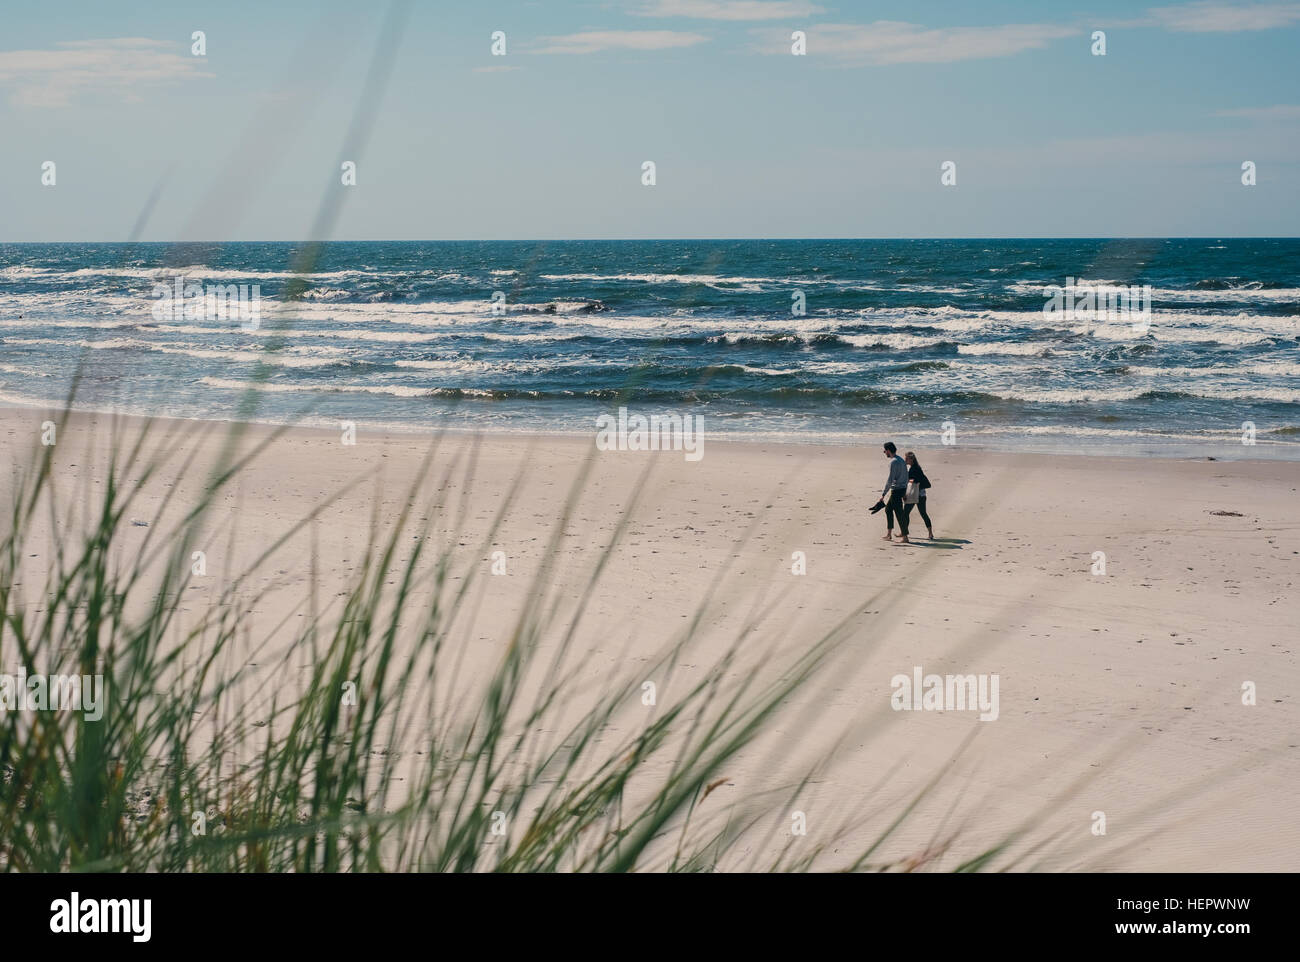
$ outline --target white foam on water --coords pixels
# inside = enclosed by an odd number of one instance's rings
[[[158,342],[142,340],[135,338],[106,338],[98,340],[71,340],[52,338],[29,338],[5,337],[0,339],[0,343],[22,346],[51,346],[66,347],[70,346],[97,349],[134,348],[154,350],[196,351],[213,349],[201,345],[182,342]],[[341,358],[351,356],[354,352],[344,348],[315,344],[308,346],[281,345],[275,349],[274,355],[292,354],[312,358]],[[206,333],[233,333],[226,330],[202,330]],[[263,353],[259,352],[256,356],[263,357]]]
[[[841,341],[855,347],[869,348],[881,345],[894,349],[907,349],[932,346],[942,343],[951,342],[951,338],[935,337],[927,337],[910,334],[872,334],[840,334],[836,335]]]
[[[997,342],[993,343],[963,344],[958,346],[958,354],[977,356],[995,355],[1018,356],[1043,356],[1049,349],[1049,345],[1040,342],[1030,343]]]
[[[0,373],[6,373],[20,376],[35,377],[51,377],[55,375],[50,373],[33,370],[12,365],[5,363],[0,363]]]
[[[1249,301],[1300,301],[1300,288],[1285,288],[1265,289],[1261,287],[1242,286],[1215,290],[1154,287],[1150,288],[1153,306],[1158,302],[1217,302],[1238,300]],[[1006,289],[1011,293],[1029,296],[1041,296],[1046,302],[1049,286],[1064,287],[1065,277],[1059,280],[1045,283],[1025,281],[1009,283]],[[1120,287],[1143,286],[1140,281],[1124,280],[1079,279],[1075,277],[1076,288]]]
[[[540,274],[539,279],[551,281],[618,282],[638,282],[656,284],[702,284],[706,285],[729,284],[752,284],[756,285],[773,284],[816,283],[815,279],[800,279],[693,274],[632,273],[617,274],[572,273],[568,274]]]
[[[76,329],[81,328],[111,330],[115,329],[134,328],[137,324],[127,321],[92,321],[88,320],[66,321],[30,320],[0,320],[0,328],[11,329],[53,328],[62,329]]]
[[[246,331],[239,329],[239,333],[257,337],[306,337],[398,343],[427,343],[444,339],[450,335],[443,333],[399,332],[349,329],[331,330],[297,329],[283,330],[262,327]],[[190,325],[170,325],[160,324],[149,329],[159,332],[198,335],[217,333],[231,334],[231,328],[213,328]]]
[[[1191,441],[1220,441],[1229,440],[1240,441],[1241,433],[1240,428],[1222,429],[1208,429],[1198,433],[1110,428],[1098,428],[1075,425],[1009,425],[1011,426],[963,428],[963,433],[970,435],[1016,435],[1127,439],[1137,440],[1154,437]]]
[[[480,335],[485,340],[507,342],[559,342],[580,339],[586,335],[580,333],[558,334],[503,334],[495,332],[486,332]]]
[[[1177,328],[1160,324],[1153,318],[1148,327],[1141,333],[1135,332],[1131,324],[1127,323],[1097,326],[1085,325],[1073,328],[1072,333],[1109,341],[1136,341],[1149,336],[1157,341],[1182,344],[1207,343],[1230,346],[1243,346],[1263,343],[1274,339],[1274,335],[1267,332],[1196,328]]]
[[[207,280],[227,279],[240,280],[279,280],[298,279],[307,280],[365,278],[379,279],[404,275],[351,270],[313,272],[275,271],[256,271],[209,267],[202,265],[167,267],[93,267],[70,269],[18,266],[0,269],[0,278],[51,280],[81,279],[99,277],[129,278],[149,280],[172,280],[180,276],[201,283]]]
[[[1216,388],[1197,385],[1193,388],[1185,384],[1160,387],[1149,385],[1118,388],[1096,388],[1028,390],[993,387],[980,388],[983,392],[1008,400],[1044,403],[1090,403],[1134,400],[1154,390],[1163,390],[1205,399],[1241,401],[1268,401],[1286,403],[1300,403],[1300,390],[1267,387],[1245,386],[1234,388]]]
[[[465,358],[422,359],[391,361],[395,367],[403,369],[460,374],[542,374],[564,368],[602,366],[619,367],[623,364],[622,360],[610,358],[595,358],[588,355],[562,358],[489,360]]]
[[[253,390],[264,393],[356,393],[377,394],[408,398],[431,396],[431,389],[424,387],[412,387],[400,385],[378,385],[332,384],[324,383],[316,385],[294,384],[285,384],[270,382],[242,381],[203,376],[198,382],[206,386],[237,391]]]
[[[1300,362],[1270,361],[1250,359],[1237,366],[1223,365],[1211,365],[1203,367],[1177,366],[1162,367],[1158,366],[1128,365],[1127,370],[1129,374],[1150,377],[1205,378],[1250,378],[1259,375],[1300,378]]]
[[[317,368],[339,365],[345,352],[332,350],[329,357],[301,356],[303,349],[285,348],[295,356],[287,356],[279,351],[254,351],[222,350],[178,343],[160,343],[131,338],[113,338],[98,340],[80,340],[70,341],[46,338],[4,338],[4,343],[22,346],[45,346],[76,347],[94,350],[129,350],[188,356],[196,358],[243,363],[262,363],[273,366],[297,368]]]

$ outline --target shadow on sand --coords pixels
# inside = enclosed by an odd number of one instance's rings
[[[948,538],[937,538],[932,540],[921,538],[923,539],[914,539],[909,542],[909,546],[913,546],[937,549],[960,550],[963,545],[972,543],[968,539]]]

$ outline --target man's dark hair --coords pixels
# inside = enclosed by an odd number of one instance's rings
[[[884,442],[883,448],[891,454],[896,454],[897,450],[896,445],[892,442]]]

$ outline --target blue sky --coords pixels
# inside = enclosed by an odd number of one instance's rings
[[[358,112],[388,6],[379,2],[104,3],[100,0],[68,0],[9,6],[0,37],[0,241],[125,240],[156,191],[141,239],[294,240],[310,236],[323,198],[340,202],[328,236],[341,239],[738,237],[1293,236],[1300,219],[1300,2],[1091,3],[780,0],[565,0],[490,2],[412,0],[394,53],[382,57],[383,97]],[[340,184],[340,161],[357,162],[357,186]],[[807,56],[789,53],[794,29],[807,33]],[[1093,30],[1106,31],[1107,55],[1091,55]],[[957,163],[956,187],[940,184],[940,165]],[[506,32],[506,56],[491,55],[492,32]],[[206,33],[206,57],[191,55],[191,34]],[[1257,185],[1241,185],[1242,162],[1256,163]],[[40,183],[44,161],[57,163],[55,187]],[[655,186],[641,184],[641,164],[657,164]]]

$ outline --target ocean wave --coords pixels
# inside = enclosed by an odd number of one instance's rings
[[[68,329],[101,329],[105,330],[126,329],[137,327],[136,323],[128,321],[95,321],[87,320],[65,321],[33,320],[29,322],[25,319],[20,321],[10,320],[0,320],[0,328],[11,329],[51,328]]]
[[[1097,339],[1111,341],[1127,341],[1150,337],[1157,341],[1182,344],[1210,344],[1230,346],[1245,346],[1261,344],[1277,339],[1278,335],[1270,332],[1200,328],[1178,328],[1160,325],[1153,320],[1143,333],[1135,332],[1131,324],[1085,325],[1070,329],[1072,333]]]
[[[867,334],[857,335],[841,334],[836,337],[843,343],[853,347],[872,349],[892,349],[903,350],[917,348],[956,347],[957,343],[947,338],[927,337],[909,334]]]
[[[1151,300],[1154,305],[1160,302],[1190,302],[1221,303],[1227,301],[1281,302],[1300,301],[1300,288],[1289,286],[1276,286],[1259,282],[1244,282],[1238,287],[1195,286],[1188,288],[1151,287]],[[1047,298],[1047,289],[1053,286],[1062,287],[1065,281],[1064,277],[1057,281],[1044,283],[1033,281],[1018,281],[1007,285],[1008,292],[1019,295]],[[1141,281],[1122,280],[1076,279],[1076,288],[1144,286]]]
[[[698,284],[712,286],[723,284],[777,284],[816,283],[816,279],[806,278],[798,279],[725,275],[641,273],[606,274],[586,273],[571,273],[567,274],[541,274],[538,279],[550,281],[614,282],[631,282],[657,284]]]
[[[428,300],[411,302],[348,302],[331,303],[320,307],[304,305],[295,301],[271,301],[271,309],[306,320],[329,320],[340,316],[351,315],[360,320],[408,317],[455,315],[476,315],[491,316],[491,302],[489,296],[480,299],[438,300]]]
[[[1240,428],[1207,429],[1200,432],[1178,432],[1155,429],[1143,429],[1101,428],[1069,424],[1056,425],[1011,425],[992,427],[963,427],[962,435],[991,436],[1025,435],[1030,436],[1057,436],[1067,438],[1081,438],[1139,440],[1150,438],[1159,438],[1201,442],[1239,441],[1241,436]]]
[[[173,280],[178,277],[187,277],[200,283],[210,280],[286,280],[293,279],[314,281],[321,280],[345,280],[351,278],[370,278],[388,276],[359,270],[324,271],[320,272],[269,271],[209,267],[204,265],[165,267],[91,267],[68,269],[19,265],[0,269],[0,278],[59,281],[100,277],[126,278],[148,280]]]
[[[1196,281],[1192,286],[1194,290],[1233,291],[1291,291],[1300,293],[1300,289],[1293,288],[1284,283],[1267,281],[1249,280],[1237,275],[1223,278],[1207,278]]]
[[[454,358],[397,360],[391,362],[393,367],[402,370],[429,372],[452,375],[527,375],[546,374],[574,368],[621,367],[623,363],[612,359],[598,359],[584,354],[573,357],[534,359],[496,359],[490,360],[458,357]]]
[[[541,317],[565,317],[582,318],[607,311],[607,307],[597,299],[580,299],[526,303],[521,302],[504,304],[502,314],[493,314],[491,300],[485,299],[452,301],[386,302],[381,303],[326,300],[318,303],[268,301],[263,298],[263,313],[288,321],[324,322],[340,320],[351,323],[385,322],[416,326],[442,326],[468,323],[499,324],[522,318]]]
[[[326,338],[394,343],[429,343],[444,339],[450,335],[445,333],[423,332],[359,330],[351,329],[325,330],[292,328],[288,330],[269,327],[262,327],[250,331],[239,330],[240,334],[262,338],[299,337]],[[158,332],[197,335],[218,333],[231,334],[231,328],[215,328],[191,325],[174,325],[160,324],[146,329]]]
[[[325,382],[318,384],[293,384],[259,381],[243,381],[204,376],[198,382],[206,386],[235,391],[246,391],[251,390],[263,393],[351,393],[382,394],[405,398],[427,397],[436,396],[432,389],[399,385],[332,384]]]
[[[602,300],[590,298],[551,301],[538,304],[528,303],[508,303],[503,306],[507,315],[512,313],[543,314],[549,315],[560,314],[567,315],[597,313],[609,310]]]
[[[1098,403],[1135,400],[1168,400],[1180,398],[1258,402],[1300,403],[1300,390],[1258,386],[1218,389],[1198,386],[1194,389],[1158,390],[1143,386],[1137,387],[1102,389],[1089,388],[1029,390],[988,387],[984,389],[1000,399],[1039,403]]]
[[[0,373],[4,373],[21,376],[30,377],[49,377],[53,376],[51,373],[38,371],[20,367],[5,363],[0,363]]]
[[[992,343],[962,344],[958,346],[958,354],[977,356],[995,355],[1018,356],[1043,356],[1049,352],[1049,346],[1043,343],[1005,342],[996,342]]]
[[[6,338],[5,343],[23,346],[69,346],[94,350],[116,350],[143,351],[235,363],[259,363],[275,366],[295,368],[318,368],[349,365],[349,360],[337,356],[329,357],[291,356],[275,351],[254,351],[222,350],[195,345],[165,344],[132,338],[112,338],[95,341],[81,339],[74,341],[39,338],[24,339]]]
[[[824,347],[849,347],[873,350],[905,349],[925,347],[954,346],[954,341],[940,337],[929,337],[900,333],[845,334],[825,331],[795,333],[734,331],[708,337],[707,342],[735,345],[780,346],[800,345]]]
[[[1181,366],[1128,366],[1124,372],[1135,375],[1149,377],[1167,377],[1190,378],[1207,377],[1219,379],[1227,377],[1246,378],[1262,376],[1295,377],[1300,378],[1300,362],[1268,361],[1253,359],[1239,366],[1217,365],[1209,365],[1201,367]]]
[[[548,333],[526,334],[504,334],[497,332],[485,332],[474,336],[480,337],[485,340],[492,341],[525,343],[530,342],[556,342],[586,340],[592,339],[587,335],[576,333]]]
[[[354,292],[342,288],[328,287],[306,289],[301,295],[301,299],[308,301],[329,301],[344,300],[357,296]]]
[[[310,283],[359,281],[365,283],[387,282],[393,284],[415,281],[426,283],[480,283],[479,275],[450,270],[410,268],[389,270],[357,269],[302,271],[218,267],[200,264],[168,266],[101,266],[69,268],[17,265],[0,268],[0,279],[62,282],[101,278],[114,278],[174,282],[176,278],[186,278],[199,283],[222,281],[304,281]],[[493,270],[488,272],[491,276],[509,276],[517,272]]]
[[[600,400],[613,400],[626,397],[628,393],[618,389],[595,389],[584,391],[550,391],[515,389],[497,389],[443,386],[439,387],[421,387],[387,384],[375,385],[318,383],[314,384],[232,380],[204,376],[198,383],[219,389],[235,391],[254,391],[262,393],[302,393],[325,394],[353,393],[387,395],[404,398],[421,398],[459,400],[571,400],[578,397]],[[676,392],[662,391],[641,392],[638,397],[655,397],[661,400],[681,400],[681,395]]]

